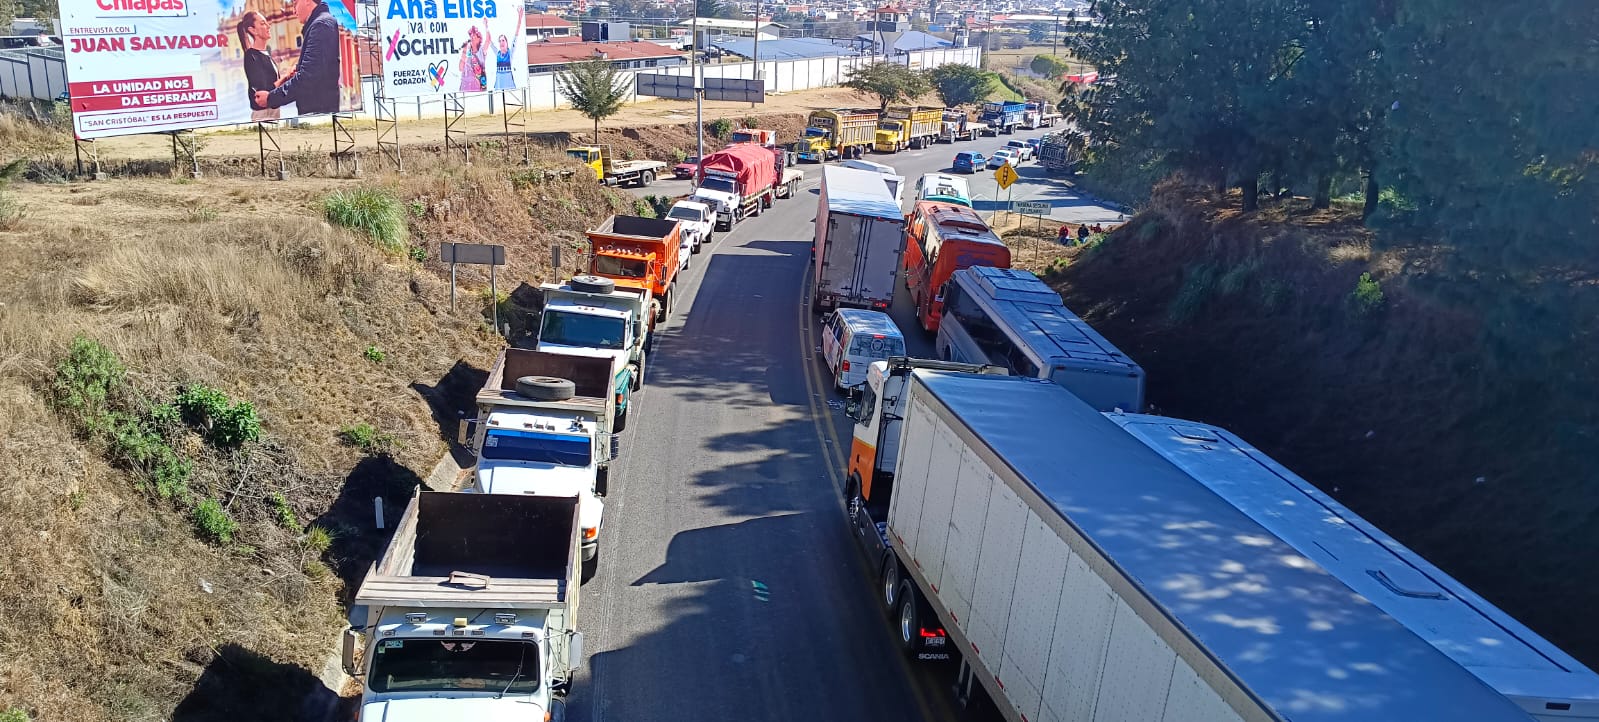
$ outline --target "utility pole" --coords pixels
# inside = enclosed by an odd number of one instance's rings
[[[1060,29],[1059,25],[1060,13],[1057,6],[1054,16],[1054,27],[1052,57],[1058,57],[1059,42],[1060,36]]]
[[[754,45],[752,53],[753,69],[753,79],[761,81],[761,63],[759,53],[759,41],[761,33],[761,0],[756,0],[754,23]],[[757,104],[751,101],[751,109],[755,108]]]
[[[691,26],[692,45],[691,64],[691,72],[695,94],[696,108],[697,159],[703,160],[704,154],[703,94],[703,84],[699,62],[701,48],[697,31],[698,13],[698,5],[696,0],[694,17]]]

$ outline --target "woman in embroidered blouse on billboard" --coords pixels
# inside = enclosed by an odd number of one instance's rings
[[[483,31],[474,26],[469,29],[469,37],[462,51],[462,56],[459,64],[461,75],[460,92],[480,92],[486,90],[487,82],[486,68],[487,46]]]
[[[508,42],[507,36],[503,34],[498,37],[498,48],[496,54],[496,77],[494,85],[494,90],[511,90],[516,89],[515,78],[512,61],[512,46]],[[525,9],[519,6],[516,27],[519,33],[523,30],[525,19]]]

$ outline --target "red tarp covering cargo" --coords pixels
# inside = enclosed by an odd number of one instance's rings
[[[752,143],[740,143],[707,155],[701,160],[699,168],[699,181],[708,173],[715,172],[733,175],[739,184],[741,194],[746,198],[773,188],[777,181],[777,166],[776,157],[771,149]]]

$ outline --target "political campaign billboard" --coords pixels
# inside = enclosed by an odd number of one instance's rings
[[[59,0],[71,112],[77,137],[92,138],[294,118],[360,109],[362,96],[357,61],[357,26],[354,0]]]
[[[378,0],[381,58],[385,97],[395,98],[522,89],[527,85],[528,62],[525,47],[524,4],[514,0]]]

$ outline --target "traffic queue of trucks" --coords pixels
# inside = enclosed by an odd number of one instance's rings
[[[832,359],[852,343],[829,340],[830,329],[889,320],[826,317],[822,347],[835,382],[852,398],[853,438],[842,470],[849,527],[872,567],[878,599],[905,653],[913,660],[958,660],[957,701],[1012,720],[1229,720],[1394,720],[1599,720],[1599,676],[1244,441],[1217,426],[1143,414],[1146,377],[1139,366],[1064,306],[1058,293],[1028,272],[1007,269],[1010,254],[976,214],[960,204],[920,199],[907,216],[901,248],[920,324],[937,333],[938,360],[891,358],[870,361],[864,380]],[[895,247],[839,243],[832,217],[859,214],[875,191],[839,170],[825,175],[815,240],[815,306],[885,308],[878,302],[834,293]],[[873,338],[893,338],[895,329],[872,328]],[[939,274],[944,259],[967,260]]]
[[[1144,414],[1143,370],[1064,306],[1059,296],[1030,273],[1005,269],[1010,255],[973,253],[992,245],[992,232],[964,205],[921,199],[902,217],[881,172],[829,167],[824,172],[814,248],[816,306],[886,308],[910,245],[923,255],[906,274],[943,305],[934,316],[943,361],[893,357],[863,363],[847,333],[886,339],[896,331],[853,316],[831,354],[840,357],[837,383],[860,395],[845,411],[853,422],[843,490],[849,530],[870,561],[877,601],[911,660],[954,660],[957,703],[1013,721],[1058,720],[1376,722],[1599,720],[1599,676],[1244,441],[1217,426]],[[642,385],[648,336],[670,307],[677,233],[624,215],[596,227],[594,272],[641,260],[635,271],[548,284],[537,349],[505,349],[477,396],[478,414],[461,436],[480,458],[470,493],[418,492],[409,502],[391,541],[355,594],[343,652],[346,671],[363,677],[362,720],[551,718],[583,657],[577,614],[580,585],[594,572],[608,475],[633,392]],[[934,286],[943,259],[967,258]],[[602,263],[599,248],[620,244]]]

